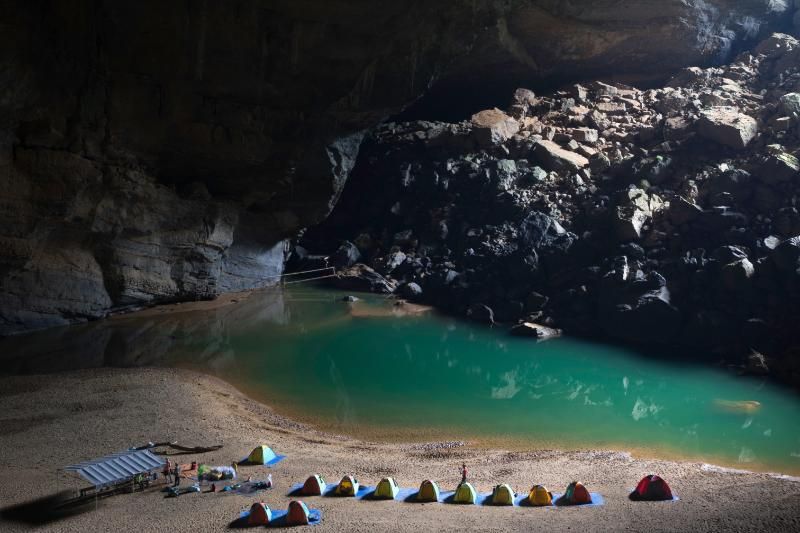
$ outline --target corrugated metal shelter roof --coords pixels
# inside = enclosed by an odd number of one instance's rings
[[[65,470],[76,472],[96,487],[112,485],[132,478],[136,475],[146,473],[163,468],[166,461],[147,450],[132,450],[117,453],[101,458],[66,467]]]

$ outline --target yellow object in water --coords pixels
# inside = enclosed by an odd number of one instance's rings
[[[753,413],[757,411],[762,407],[759,401],[733,401],[729,400],[715,399],[714,403],[717,407],[730,412],[749,413]]]

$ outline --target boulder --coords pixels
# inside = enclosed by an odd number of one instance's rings
[[[593,144],[599,140],[599,135],[596,129],[582,127],[576,129],[572,132],[574,139],[580,142]]]
[[[641,237],[641,231],[647,220],[651,218],[654,213],[661,210],[664,204],[660,197],[654,194],[650,195],[640,188],[629,188],[621,193],[613,221],[616,235],[621,242],[636,240]]]
[[[519,131],[520,127],[519,122],[502,111],[497,108],[478,112],[471,117],[472,131],[473,136],[481,147],[488,148],[495,145],[504,143]]]
[[[667,215],[671,223],[677,226],[692,222],[702,215],[703,211],[697,204],[689,201],[682,197],[678,197],[670,202],[669,208],[667,212]]]
[[[782,112],[789,117],[800,118],[800,93],[794,92],[783,95],[780,100]]]
[[[785,152],[779,152],[763,158],[758,168],[757,175],[759,180],[769,185],[774,185],[782,182],[786,182],[797,178],[800,171],[800,162],[797,157]]]
[[[548,304],[549,298],[535,291],[530,293],[525,302],[525,310],[529,312],[537,312],[542,310]]]
[[[744,149],[757,134],[758,129],[756,120],[749,116],[742,113],[735,107],[714,107],[703,111],[697,125],[698,133],[705,138],[726,146],[736,149]]]
[[[618,206],[615,211],[615,215],[613,222],[616,236],[620,242],[625,242],[637,240],[642,237],[642,229],[649,217],[646,213],[632,206]]]
[[[510,333],[515,336],[528,337],[540,339],[542,340],[557,337],[561,335],[561,330],[545,326],[532,322],[521,322],[511,328]]]
[[[601,315],[603,326],[607,334],[613,338],[631,342],[667,344],[673,342],[680,329],[681,321],[681,313],[670,304],[668,292],[665,288],[658,291],[651,291],[637,297],[632,301],[620,303]]]
[[[727,264],[722,267],[722,281],[725,288],[734,292],[738,292],[749,287],[749,280],[753,277],[755,270],[753,265],[746,257]]]
[[[665,140],[673,140],[677,141],[685,139],[693,132],[693,124],[688,118],[681,116],[677,116],[665,119],[663,132]]]
[[[492,325],[494,324],[494,313],[491,308],[483,304],[474,303],[469,306],[467,312],[467,316],[471,319],[477,322]]]
[[[356,264],[337,272],[335,277],[329,279],[329,283],[334,287],[346,290],[387,294],[393,293],[396,288],[396,282],[386,279],[371,268],[363,264]]]
[[[544,168],[552,171],[567,170],[576,171],[587,166],[590,162],[586,157],[571,151],[562,148],[554,142],[546,140],[542,140],[534,143],[533,150],[534,155]]]
[[[522,120],[528,115],[530,111],[537,103],[537,99],[534,93],[528,89],[518,88],[513,95],[511,104],[509,110],[509,114],[517,120]]]
[[[337,269],[341,269],[350,267],[357,263],[360,259],[361,255],[356,245],[348,241],[344,241],[334,253],[332,257],[333,266]]]
[[[420,285],[414,282],[410,282],[399,287],[399,291],[402,296],[407,299],[411,301],[417,300],[422,297],[423,291]]]
[[[718,248],[712,253],[712,258],[722,264],[727,264],[739,261],[747,258],[747,253],[741,248],[737,246],[726,245]]]
[[[576,239],[575,235],[567,231],[553,218],[543,213],[534,211],[525,218],[520,225],[520,237],[522,245],[528,249],[535,249],[557,248],[565,251],[572,243]]]
[[[750,353],[747,357],[745,364],[744,371],[746,374],[758,376],[764,376],[769,374],[770,370],[769,370],[767,358],[761,353],[752,349]]]
[[[390,273],[402,264],[406,259],[406,254],[401,251],[396,251],[389,254],[385,261],[385,272]]]
[[[788,272],[797,272],[797,269],[800,268],[800,236],[797,236],[787,239],[782,242],[772,251],[771,255],[772,259],[780,270]]]

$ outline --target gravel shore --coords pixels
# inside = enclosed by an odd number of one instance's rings
[[[5,477],[0,487],[0,531],[25,531],[33,526],[15,519],[14,506],[85,484],[59,468],[150,441],[176,440],[185,445],[224,444],[222,450],[205,454],[176,456],[183,463],[194,461],[223,466],[245,456],[257,444],[265,443],[289,457],[275,468],[243,467],[240,472],[258,479],[272,471],[277,487],[259,497],[205,493],[165,499],[158,487],[142,493],[120,495],[101,501],[97,509],[36,526],[39,531],[226,531],[241,509],[260,499],[277,509],[287,508],[289,486],[318,471],[331,481],[354,472],[362,483],[375,484],[384,476],[393,475],[402,488],[416,486],[427,477],[438,481],[447,490],[458,482],[458,467],[465,461],[478,491],[489,491],[496,483],[507,482],[518,491],[527,491],[533,483],[541,483],[558,492],[575,478],[606,498],[603,507],[554,509],[463,507],[450,505],[354,501],[350,499],[310,498],[305,502],[323,511],[323,521],[314,531],[532,530],[549,531],[800,531],[800,482],[768,474],[733,472],[693,463],[634,459],[625,452],[601,451],[563,452],[539,449],[526,452],[480,449],[461,442],[384,444],[327,434],[280,416],[217,379],[189,371],[169,369],[104,369],[52,375],[0,378],[0,467]],[[681,499],[672,503],[632,503],[626,495],[643,475],[653,472],[664,475]]]

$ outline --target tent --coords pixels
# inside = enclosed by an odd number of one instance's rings
[[[388,477],[381,480],[377,486],[374,495],[375,499],[395,499],[399,491],[399,489],[395,481],[392,477]]]
[[[638,484],[635,490],[629,496],[631,500],[638,501],[656,501],[673,500],[673,495],[671,489],[665,480],[657,475],[647,475]]]
[[[438,502],[440,495],[440,490],[438,486],[435,482],[428,480],[424,480],[421,485],[417,495],[417,501],[422,502]]]
[[[252,464],[266,465],[275,460],[277,456],[269,446],[261,445],[253,449],[246,461]]]
[[[476,504],[477,494],[473,486],[467,482],[459,484],[453,499],[454,503],[471,504]]]
[[[494,487],[492,494],[491,504],[496,505],[513,505],[514,503],[515,494],[511,487],[507,484],[501,484]]]
[[[264,525],[268,525],[272,519],[272,514],[270,509],[264,502],[257,502],[252,505],[247,519],[247,524],[251,526]]]
[[[557,503],[561,505],[574,505],[591,504],[592,500],[589,492],[582,483],[575,481],[568,485],[564,495],[563,495],[558,499]]]
[[[307,506],[301,501],[297,500],[294,500],[289,503],[287,518],[287,524],[292,526],[301,525],[309,525],[309,511]]]
[[[354,496],[357,494],[359,487],[359,483],[353,476],[345,475],[337,486],[336,491],[336,495],[343,496]]]
[[[321,495],[325,492],[326,484],[323,477],[318,474],[316,474],[309,477],[305,482],[301,490],[301,494],[308,496],[317,495]]]
[[[534,485],[529,492],[528,503],[533,506],[548,506],[552,505],[552,493],[547,490],[547,488],[542,485]]]

